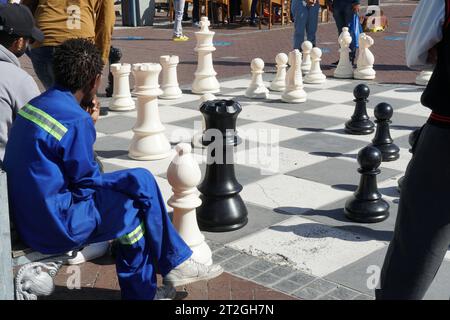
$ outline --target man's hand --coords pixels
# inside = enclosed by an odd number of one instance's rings
[[[98,100],[97,96],[94,96],[94,97],[88,105],[82,105],[83,109],[85,109],[90,115],[94,123],[95,124],[98,119],[100,111],[100,103]]]
[[[355,13],[359,13],[360,9],[360,4],[353,4],[352,7],[353,12]]]

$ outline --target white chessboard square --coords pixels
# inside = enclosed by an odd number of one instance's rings
[[[321,115],[319,116],[327,115],[331,115],[334,117],[350,120],[355,110],[355,106],[354,106],[347,104],[331,104],[324,107],[313,109],[312,109],[305,111],[305,113],[310,114]],[[367,108],[368,113],[373,113],[372,109],[368,107]]]
[[[323,90],[318,90],[311,92],[306,91],[308,95],[307,98],[309,100],[313,100],[323,102],[327,102],[331,104],[342,104],[346,103],[351,102],[355,99],[352,92],[339,91],[330,89],[325,89]]]
[[[253,102],[244,106],[240,114],[239,113],[239,118],[262,122],[266,121],[285,116],[288,116],[297,113],[296,111],[288,110],[277,108],[268,107],[263,104],[265,103]]]
[[[225,81],[220,83],[221,87],[225,88],[234,89],[242,89],[246,90],[248,86],[249,86],[251,81],[251,77],[249,75],[248,78],[247,78],[232,80]]]
[[[286,175],[275,175],[247,185],[240,194],[245,201],[272,209],[284,207],[295,208],[295,211],[300,213],[315,209],[344,198],[350,196],[351,192],[335,189],[327,185]]]
[[[327,78],[326,82],[325,82],[321,84],[310,84],[304,83],[304,87],[306,88],[325,89],[332,89],[332,88],[349,84],[353,83],[351,81],[339,80],[328,78]]]
[[[238,134],[244,139],[255,142],[263,143],[267,143],[267,141],[261,141],[261,137],[266,137],[267,135],[270,139],[274,139],[272,143],[276,143],[309,134],[309,132],[304,131],[300,131],[294,128],[286,127],[265,122],[254,122],[243,125],[237,128]]]
[[[230,247],[247,252],[255,256],[263,256],[267,259],[278,259],[280,255],[286,258],[288,265],[304,272],[319,277],[324,277],[386,246],[385,242],[373,240],[362,235],[350,232],[334,227],[323,225],[301,217],[294,217],[272,226],[267,229],[231,243]]]
[[[396,112],[405,114],[412,115],[420,116],[428,118],[431,112],[431,110],[420,103],[418,103],[413,105],[396,110]]]
[[[386,91],[385,91],[375,94],[374,95],[374,96],[386,98],[398,99],[412,101],[416,102],[421,100],[420,99],[424,89],[423,88],[411,87],[401,87]]]
[[[184,103],[192,102],[198,100],[200,105],[200,101],[201,95],[192,94],[188,93],[183,93],[182,97],[181,97],[177,99],[163,99],[159,98],[158,100],[158,104],[161,105],[176,105]]]

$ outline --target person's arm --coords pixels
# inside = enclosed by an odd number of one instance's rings
[[[14,119],[17,112],[31,100],[39,95],[40,95],[40,91],[36,83],[33,78],[29,74],[25,74],[23,78],[18,83],[17,89],[17,94],[14,95],[14,104],[13,108],[14,112]]]
[[[113,30],[115,22],[115,16],[114,1],[108,0],[106,1],[100,1],[99,6],[96,13],[95,34],[95,43],[101,52],[103,61],[106,65],[108,62],[109,55]]]

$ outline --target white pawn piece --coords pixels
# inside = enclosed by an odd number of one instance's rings
[[[423,86],[427,86],[429,81],[430,80],[433,73],[433,71],[431,70],[422,70],[416,78],[415,83],[418,85]]]
[[[369,49],[374,43],[373,38],[368,35],[362,32],[359,36],[359,52],[357,62],[357,67],[354,73],[354,78],[364,80],[373,80],[376,76],[376,72],[373,67],[375,59],[373,53]]]
[[[191,153],[192,150],[190,144],[182,143],[175,146],[176,154],[169,166],[167,172],[167,179],[174,193],[168,201],[168,205],[174,209],[173,216],[173,225],[183,239],[193,252],[192,258],[197,262],[208,265],[212,265],[212,253],[209,247],[205,241],[205,237],[200,231],[197,221],[195,209],[200,206],[202,202],[196,187],[199,183],[201,179],[201,172],[198,164]]]
[[[194,50],[198,53],[198,63],[197,68],[194,74],[195,78],[192,87],[192,92],[197,94],[214,93],[218,93],[220,90],[220,85],[216,77],[217,74],[214,69],[213,65],[212,54],[216,49],[213,45],[213,39],[215,32],[210,31],[209,28],[210,23],[207,17],[202,17],[200,22],[201,30],[195,33],[197,40],[197,44]]]
[[[163,91],[159,88],[158,79],[159,74],[162,68],[160,64],[156,63],[144,63],[136,66],[135,71],[137,73],[145,74],[147,78],[146,81],[147,84],[144,91],[138,91],[135,93],[138,98],[137,122],[132,129],[134,133],[129,150],[129,157],[136,160],[154,160],[166,158],[171,154],[171,147],[169,142],[164,133],[165,129],[160,120],[158,106],[158,97]]]
[[[271,83],[270,86],[270,90],[276,91],[283,92],[286,86],[286,71],[287,67],[288,57],[285,53],[281,53],[277,54],[275,59],[277,66],[277,72],[275,77]]]
[[[305,75],[310,71],[312,62],[311,63],[311,58],[310,54],[312,49],[313,49],[313,44],[309,41],[304,41],[301,46],[303,54],[302,53],[303,56],[301,68],[303,73],[303,75]]]
[[[165,55],[160,57],[160,63],[162,66],[162,80],[161,89],[163,90],[163,94],[159,98],[166,99],[177,99],[182,97],[182,92],[179,85],[177,78],[177,66],[179,62],[179,57],[174,55],[170,56],[171,55]]]
[[[118,63],[116,64],[112,64],[110,67],[114,80],[113,93],[111,103],[109,109],[113,111],[127,111],[135,109],[135,103],[131,96],[130,90],[129,77],[131,70],[131,64],[122,64]]]
[[[251,61],[251,66],[252,78],[251,82],[249,86],[245,92],[245,96],[249,98],[268,99],[269,95],[269,91],[264,84],[262,76],[264,72],[264,62],[261,58],[256,58]]]
[[[322,50],[316,47],[311,50],[311,57],[312,63],[310,71],[304,78],[304,82],[306,83],[313,84],[320,84],[325,82],[326,81],[326,77],[323,73],[321,69],[320,63],[322,54]]]
[[[306,101],[307,95],[303,88],[303,82],[301,68],[302,55],[297,48],[289,53],[289,63],[290,67],[287,73],[286,80],[286,88],[281,97],[283,102],[292,103],[301,103]]]
[[[202,127],[201,131],[193,135],[192,139],[192,143],[194,147],[199,148],[204,148],[206,147],[202,144],[202,140],[203,134],[206,129],[206,125],[204,117],[202,117]],[[199,101],[200,101],[200,108],[203,103],[204,102],[218,99],[212,94],[208,93],[203,95],[202,95]]]
[[[348,27],[343,27],[342,32],[338,39],[340,47],[339,52],[340,50],[340,57],[339,62],[334,72],[334,77],[339,78],[343,78],[348,79],[353,78],[353,67],[350,61],[349,54],[351,50],[349,48],[352,41],[352,38],[348,30]]]

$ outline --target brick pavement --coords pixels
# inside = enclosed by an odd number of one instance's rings
[[[277,53],[291,51],[293,25],[281,28],[276,26],[271,30],[260,30],[246,26],[240,27],[215,27],[215,41],[220,42],[225,46],[217,46],[217,50],[214,54],[214,65],[220,79],[249,73],[249,62],[255,57],[261,57],[266,63],[266,71],[274,71],[274,58]],[[175,43],[171,41],[171,27],[161,26],[138,28],[119,28],[115,31],[113,44],[123,50],[123,62],[133,63],[140,62],[156,62],[162,54],[175,54],[180,56],[181,62],[177,70],[180,84],[189,84],[192,80],[196,65],[194,29],[186,24],[185,33],[193,39],[185,43]],[[404,62],[404,43],[409,21],[417,1],[393,1],[383,0],[383,8],[389,19],[390,26],[386,32],[371,34],[375,40],[375,45],[372,50],[376,59],[377,81],[381,83],[413,83],[417,72],[408,69]],[[300,297],[307,298],[313,288],[304,288],[295,297],[253,282],[245,280],[229,273],[226,273],[214,280],[201,282],[178,289],[177,299],[222,299],[226,300],[281,299],[296,299]],[[121,299],[113,260],[108,256],[80,266],[82,277],[81,290],[70,290],[66,288],[66,282],[70,274],[65,266],[56,278],[57,292],[49,299]],[[323,58],[323,70],[329,77],[333,71],[329,63],[338,59],[337,34],[335,24],[332,22],[320,24],[318,34],[318,46],[326,49]],[[21,58],[23,67],[34,75],[30,62],[27,58]],[[338,288],[330,299],[335,299],[340,295],[345,298],[345,288]],[[143,40],[123,40],[125,37],[143,37]],[[396,40],[387,40],[386,37],[391,37]],[[362,295],[361,299],[371,298]],[[325,285],[317,282],[316,285]]]

